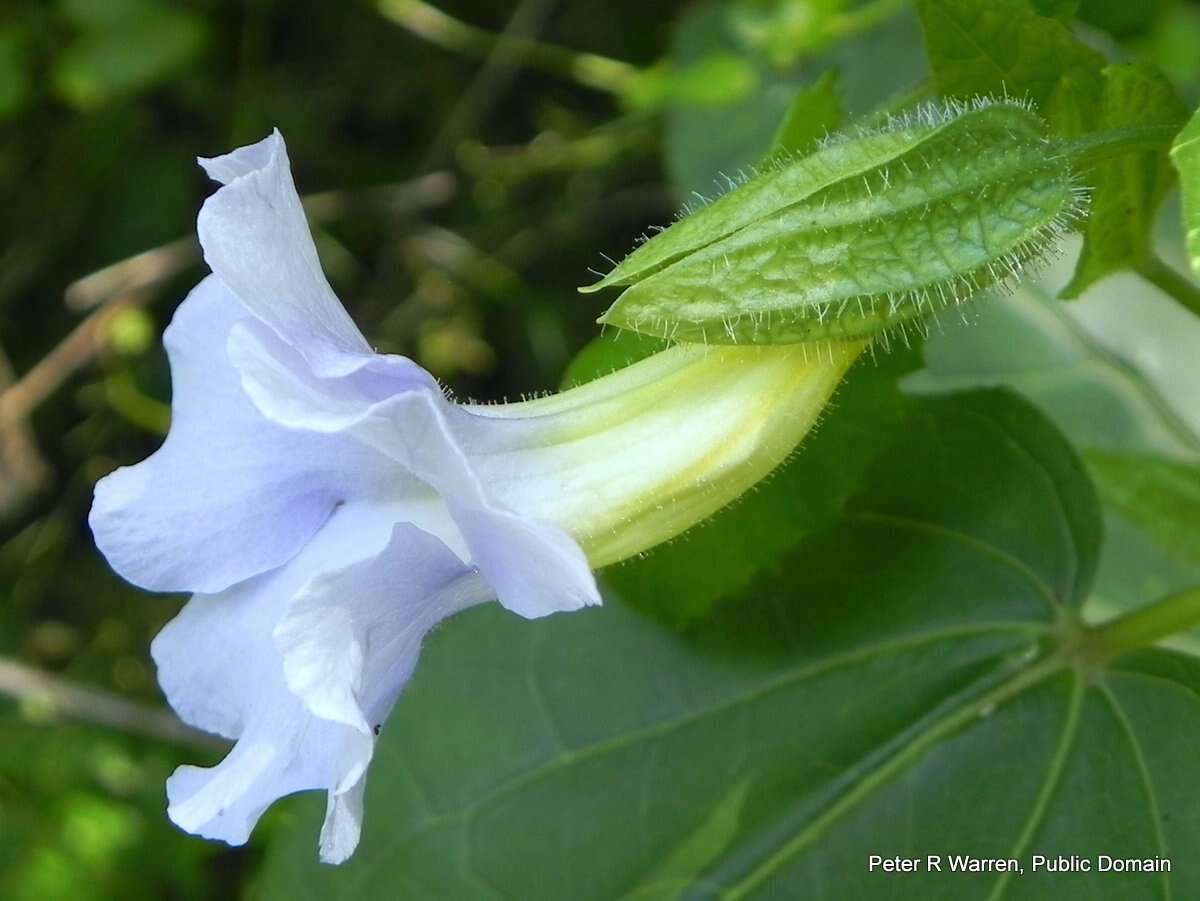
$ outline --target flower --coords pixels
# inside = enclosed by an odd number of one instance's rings
[[[429,374],[408,358],[374,353],[325,282],[278,131],[264,141],[200,163],[222,186],[201,209],[197,228],[211,274],[183,301],[164,337],[173,377],[173,423],[163,446],[144,462],[118,470],[98,483],[90,521],[98,546],[118,573],[147,590],[192,593],[191,600],[153,641],[152,652],[165,696],[184,721],[237,742],[215,768],[180,767],[168,781],[169,817],[189,832],[239,845],[271,802],[295,791],[322,789],[329,794],[319,853],[328,863],[346,860],[359,841],[366,774],[378,732],[413,671],[423,636],[443,618],[493,598],[520,616],[537,617],[601,602],[591,567],[616,562],[677,534],[734,498],[781,462],[809,428],[861,346],[834,345],[823,362],[801,348],[676,348],[560,395],[514,404],[471,406],[452,403]]]

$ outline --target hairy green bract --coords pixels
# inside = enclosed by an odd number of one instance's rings
[[[1026,103],[982,98],[970,102],[926,106],[872,129],[860,129],[826,138],[813,152],[776,164],[645,242],[600,281],[582,291],[625,285],[625,291],[599,321],[666,339],[719,344],[782,343],[870,338],[968,299],[983,288],[1015,280],[1027,264],[1042,258],[1085,208],[1086,194],[1072,174],[1069,159],[1049,140],[1045,124]]]

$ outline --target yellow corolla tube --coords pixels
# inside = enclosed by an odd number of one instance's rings
[[[679,345],[566,392],[524,402],[466,408],[475,416],[488,420],[488,454],[471,457],[477,471],[500,503],[554,523],[578,540],[594,568],[628,558],[680,534],[737,498],[786,459],[813,428],[840,381],[867,344],[866,340],[815,345],[721,346]]]

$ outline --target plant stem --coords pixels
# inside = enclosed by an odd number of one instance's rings
[[[14,660],[0,659],[0,694],[34,706],[53,716],[65,716],[131,733],[211,752],[228,750],[229,743],[221,738],[198,731],[184,724],[170,711],[132,701],[96,688],[78,684],[33,668]]]
[[[1056,149],[1070,157],[1074,164],[1092,163],[1133,151],[1163,150],[1164,154],[1179,130],[1173,126],[1140,126],[1095,132],[1078,138],[1055,141]]]
[[[14,433],[12,429],[26,420],[32,412],[78,370],[92,361],[105,345],[111,327],[123,310],[149,303],[157,297],[156,287],[199,261],[200,249],[194,237],[184,237],[112,264],[68,285],[64,303],[73,310],[90,310],[88,316],[28,371],[10,385],[0,363],[0,458]],[[310,222],[315,224],[353,212],[356,203],[367,201],[385,208],[393,216],[443,204],[453,196],[456,181],[446,172],[434,172],[409,182],[350,193],[334,191],[305,196],[303,203]]]
[[[835,16],[829,29],[832,36],[839,39],[849,37],[879,25],[898,13],[905,6],[905,0],[872,0],[859,7]]]
[[[1200,287],[1155,256],[1151,257],[1139,266],[1137,272],[1167,295],[1173,298],[1196,316],[1200,316]]]
[[[495,58],[514,57],[531,67],[572,80],[584,86],[613,94],[623,94],[639,73],[639,69],[631,64],[596,54],[575,51],[516,35],[496,35],[452,17],[423,0],[377,0],[376,7],[385,18],[422,38],[443,48],[479,58]]]
[[[104,382],[106,397],[110,407],[122,418],[141,429],[160,436],[165,436],[168,431],[171,420],[171,409],[169,405],[142,392],[128,370],[122,370],[107,377]]]
[[[1200,624],[1200,585],[1089,629],[1084,634],[1082,647],[1085,657],[1095,663],[1102,663],[1127,653],[1150,645]]]
[[[428,149],[422,157],[416,171],[423,172],[440,165],[465,136],[470,134],[486,114],[487,110],[495,104],[511,85],[514,78],[521,69],[523,57],[500,51],[515,39],[533,41],[558,0],[521,0],[516,5],[504,28],[496,37],[493,47],[442,121]]]

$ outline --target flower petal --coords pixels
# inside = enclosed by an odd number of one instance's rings
[[[307,359],[316,373],[337,374],[356,368],[372,350],[332,291],[323,274],[299,196],[295,188],[283,139],[278,130],[262,141],[216,158],[199,160],[209,176],[225,185],[205,202],[198,217],[198,231],[206,262],[248,309]]]
[[[171,365],[173,385],[173,422],[162,448],[139,464],[118,470],[98,483],[89,519],[98,547],[122,576],[150,590],[214,592],[280,565],[294,555],[329,516],[331,510],[365,478],[376,478],[381,456],[366,453],[359,443],[287,430],[267,421],[247,399],[224,350],[230,329],[248,314],[217,278],[209,277],[196,287],[178,309],[164,339]]]
[[[365,774],[352,787],[341,793],[329,793],[325,819],[320,833],[319,846],[320,860],[330,864],[341,864],[351,856],[358,845],[362,830],[363,804],[366,778]]]
[[[353,502],[338,508],[312,539],[287,565],[214,594],[196,594],[155,638],[150,649],[158,667],[158,680],[169,702],[184,721],[204,730],[234,739],[246,732],[257,697],[249,688],[273,686],[290,695],[282,678],[282,667],[272,635],[290,600],[309,579],[326,570],[337,570],[380,553],[388,543],[397,512],[389,507]]]
[[[358,841],[363,780],[373,752],[376,728],[386,718],[414,667],[422,638],[428,629],[451,613],[487,599],[491,594],[469,568],[435,538],[409,524],[394,525],[397,511],[361,505],[342,507],[294,561],[277,571],[213,596],[196,596],[156,639],[152,650],[171,704],[188,721],[239,739],[230,754],[214,768],[180,767],[168,782],[169,816],[185,830],[234,844],[244,843],[261,813],[276,799],[301,790],[324,789],[330,793],[326,825],[322,832],[322,859],[343,861]]]
[[[255,392],[261,409],[287,427],[327,433],[345,432],[405,464],[414,474],[443,493],[473,556],[504,605],[525,616],[537,616],[600,601],[585,557],[571,538],[555,526],[499,509],[487,496],[445,423],[446,401],[433,378],[406,358],[373,354],[324,279],[292,179],[283,138],[276,132],[264,141],[201,164],[225,186],[209,199],[200,213],[199,231],[207,262],[268,329],[244,321],[231,335],[229,353],[241,360],[245,387]]]
[[[554,525],[496,505],[480,481],[452,425],[456,418],[469,416],[450,403],[417,365],[402,357],[377,357],[372,365],[340,378],[321,378],[308,369],[293,350],[263,328],[244,322],[230,334],[229,354],[242,375],[245,391],[262,413],[276,423],[292,429],[351,436],[398,462],[405,470],[440,492],[469,549],[471,562],[477,565],[503,605],[525,617],[536,617],[600,602],[599,593],[585,556],[571,537]],[[463,429],[478,441],[486,441],[487,429]]]
[[[368,735],[387,715],[395,696],[392,687],[402,685],[410,677],[423,634],[446,616],[492,595],[477,573],[462,562],[437,537],[404,523],[394,526],[391,542],[381,555],[346,568],[317,575],[291,599],[287,611],[274,630],[288,687],[318,717],[350,726]]]

